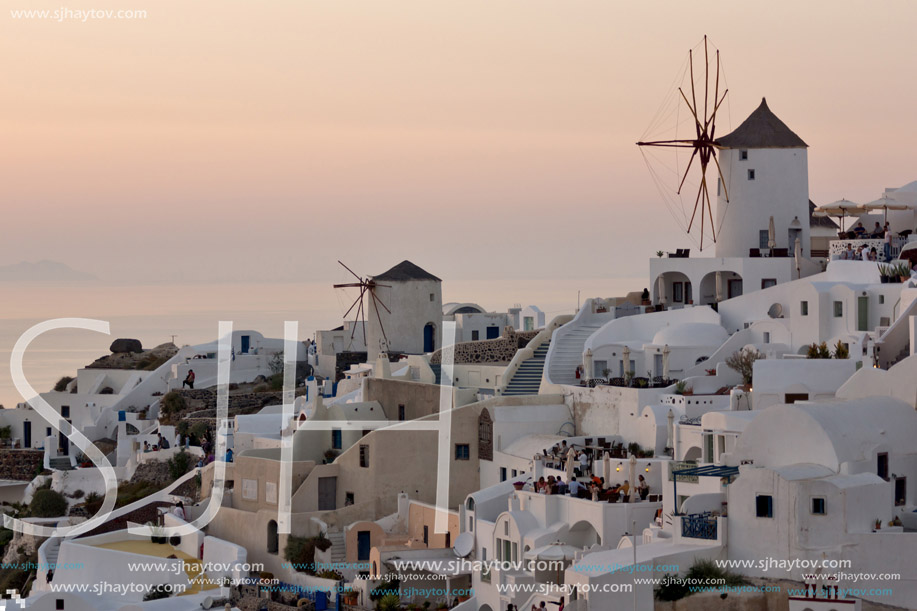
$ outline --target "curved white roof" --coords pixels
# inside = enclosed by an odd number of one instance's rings
[[[780,405],[761,411],[747,427],[739,439],[734,453],[738,460],[752,460],[756,466],[764,466],[772,469],[798,463],[810,463],[827,467],[837,474],[843,464],[868,459],[878,448],[904,454],[913,452],[913,431],[917,429],[917,411],[905,402],[889,397],[871,397],[853,401]]]
[[[727,340],[729,336],[726,330],[719,324],[700,322],[687,322],[662,328],[654,335],[652,343],[656,345],[683,346],[720,346]]]

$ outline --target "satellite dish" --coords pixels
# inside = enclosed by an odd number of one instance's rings
[[[210,597],[206,597],[201,603],[201,607],[206,610],[212,608],[214,600]]]
[[[456,539],[453,550],[457,557],[463,558],[472,553],[474,546],[474,537],[472,533],[467,531],[460,534]]]
[[[783,306],[779,303],[775,303],[768,309],[768,316],[771,318],[783,318]]]

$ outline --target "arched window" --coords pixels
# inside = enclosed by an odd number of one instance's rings
[[[479,437],[478,441],[479,453],[479,459],[484,460],[493,460],[493,423],[486,407],[482,411],[479,417]]]

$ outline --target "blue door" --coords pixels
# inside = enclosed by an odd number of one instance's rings
[[[240,341],[241,339],[241,354],[248,354],[250,346],[250,336],[241,336]]]
[[[486,328],[486,339],[497,339],[499,336],[500,329],[496,326],[490,326]]]
[[[434,334],[434,328],[433,324],[429,323],[424,327],[424,347],[423,349],[425,353],[431,352],[435,349]]]
[[[370,531],[358,531],[358,561],[367,561],[369,560],[371,544]]]

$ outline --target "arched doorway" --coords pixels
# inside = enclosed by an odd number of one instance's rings
[[[588,548],[601,543],[601,538],[592,524],[588,521],[582,520],[573,525],[568,533],[567,542],[574,547],[584,548]]]
[[[735,272],[723,270],[706,274],[701,281],[698,299],[698,304],[712,304],[727,299],[737,297],[743,294],[743,280],[741,276]]]
[[[678,306],[694,302],[694,288],[688,276],[681,272],[674,271],[670,271],[662,274],[656,278],[653,283],[653,303],[668,306]]]
[[[267,527],[267,551],[271,554],[277,554],[279,549],[278,523],[274,520],[269,520]]]
[[[423,352],[428,353],[435,351],[435,325],[432,323],[428,323],[424,326],[423,335]]]

